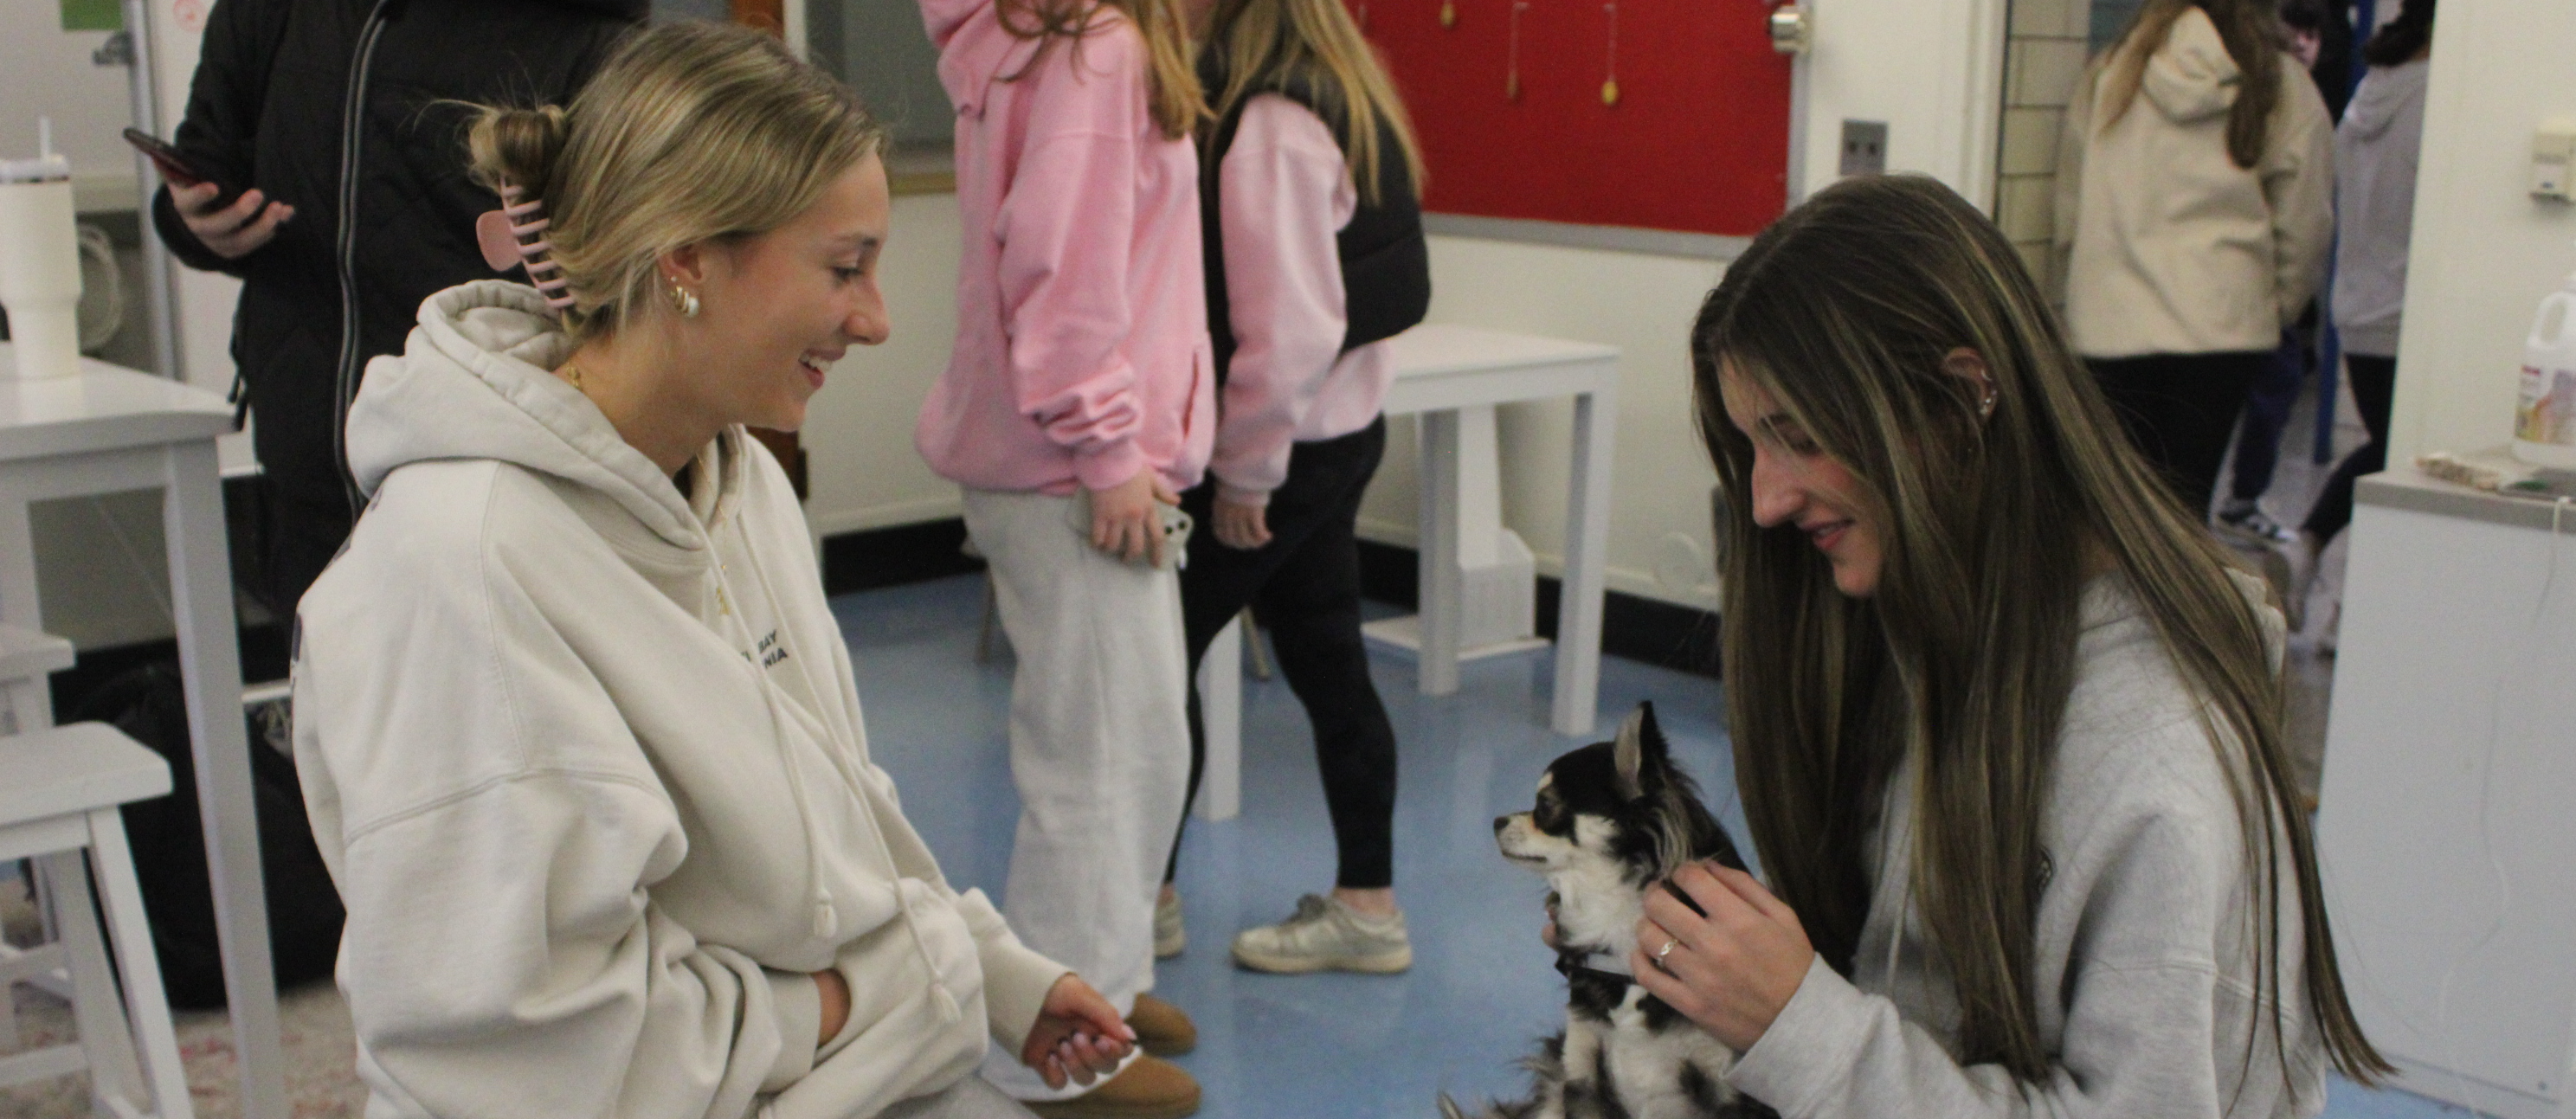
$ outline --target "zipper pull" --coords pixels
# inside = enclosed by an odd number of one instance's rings
[[[817,939],[830,940],[836,937],[838,929],[836,909],[828,898],[818,897],[815,904],[813,926],[813,934]]]

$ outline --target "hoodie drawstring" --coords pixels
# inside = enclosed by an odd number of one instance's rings
[[[803,774],[787,741],[780,705],[784,702],[754,652],[752,667],[758,678],[773,729],[773,737],[795,788],[795,799],[808,844],[809,888],[815,901],[814,926],[817,938],[830,940],[838,934],[838,916],[821,877],[821,841],[803,793]],[[898,874],[896,892],[898,913],[913,948],[930,980],[943,1024],[955,1024],[963,1012],[933,959]],[[773,619],[786,617],[752,540],[738,513],[725,520],[740,540]],[[867,808],[862,780],[839,751],[825,751],[838,775]],[[883,861],[893,871],[895,864],[890,845],[872,808],[860,813]],[[719,561],[712,570],[721,594],[729,585],[725,566]],[[795,670],[805,674],[807,686],[819,698],[823,693],[800,658]]]

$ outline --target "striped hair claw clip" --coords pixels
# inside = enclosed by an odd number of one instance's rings
[[[560,265],[550,258],[550,243],[542,237],[550,225],[540,200],[522,200],[523,190],[504,181],[500,189],[503,208],[480,215],[476,223],[477,238],[485,260],[496,271],[505,272],[515,267],[524,267],[531,284],[545,296],[548,309],[559,312],[575,305]]]

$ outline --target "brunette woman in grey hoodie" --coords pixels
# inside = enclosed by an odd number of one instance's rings
[[[1929,178],[1852,179],[1820,194],[1757,238],[1704,306],[1692,340],[1702,428],[1730,499],[1722,612],[1736,773],[1768,885],[1738,872],[1691,866],[1674,878],[1705,916],[1660,890],[1649,898],[1631,963],[1645,987],[1740,1054],[1727,1079],[1785,1116],[2295,1116],[2320,1109],[2328,1064],[2365,1081],[2389,1069],[2357,1027],[2338,977],[2306,819],[2296,806],[2282,741],[2278,614],[2133,449],[2007,240],[1972,206]]]

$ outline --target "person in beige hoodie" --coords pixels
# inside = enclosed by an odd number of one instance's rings
[[[974,1075],[988,1048],[1010,1053],[1051,1083],[1097,1081],[1134,1049],[1116,1008],[1069,968],[1024,944],[982,892],[949,885],[870,753],[847,648],[825,600],[805,522],[784,472],[744,425],[795,429],[840,356],[889,332],[876,263],[891,215],[878,127],[841,84],[747,28],[687,21],[627,39],[570,109],[484,109],[471,131],[476,179],[545,214],[509,213],[540,245],[516,248],[505,227],[486,236],[487,260],[529,252],[536,287],[485,279],[431,295],[400,355],[376,358],[350,411],[349,457],[368,504],[347,546],[300,603],[293,691],[295,755],[317,843],[350,913],[338,960],[371,1115],[634,1119],[1028,1119],[1028,1112]]]
[[[2056,185],[2055,228],[2069,333],[2134,440],[2195,514],[2207,511],[2229,435],[2255,376],[2321,283],[2333,228],[2330,118],[2320,95],[2280,40],[2267,0],[2149,0],[2119,42],[2086,69],[2067,112]]]

